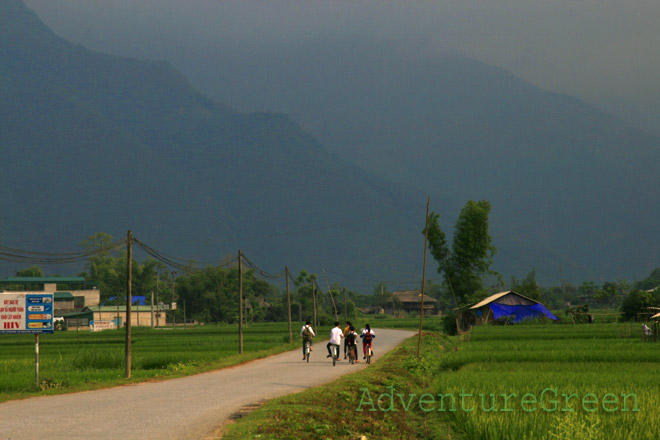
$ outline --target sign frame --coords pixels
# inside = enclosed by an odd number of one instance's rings
[[[52,293],[36,292],[5,292],[0,294],[0,334],[29,334],[54,333],[54,296]]]

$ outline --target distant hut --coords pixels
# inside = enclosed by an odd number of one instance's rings
[[[361,313],[367,315],[383,315],[385,312],[383,308],[379,306],[373,306],[371,307],[358,307],[357,310]]]
[[[497,293],[486,298],[468,309],[474,316],[474,325],[492,322],[504,318],[516,323],[522,322],[523,320],[544,317],[554,320],[559,320],[544,305],[537,301],[524,296],[512,290]]]
[[[412,291],[397,291],[393,292],[393,298],[398,301],[404,311],[407,312],[420,313],[422,297],[421,291],[414,290]],[[424,295],[424,313],[436,314],[438,310],[437,304],[437,300],[427,295]]]

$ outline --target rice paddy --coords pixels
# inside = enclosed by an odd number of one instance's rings
[[[236,325],[211,325],[171,329],[134,328],[132,332],[132,359],[131,380],[125,379],[125,330],[115,330],[93,333],[86,331],[68,331],[40,335],[40,345],[39,390],[35,387],[35,339],[33,335],[0,335],[0,401],[36,395],[75,391],[132,382],[180,376],[223,367],[297,347],[297,341],[292,344],[288,344],[288,328],[286,323],[258,323],[244,328],[244,354],[238,355],[238,331]]]
[[[460,344],[459,349],[441,356],[434,376],[433,391],[438,402],[435,409],[451,419],[453,424],[467,439],[585,439],[604,438],[627,439],[656,439],[660,430],[658,411],[660,404],[660,344],[642,341],[640,331],[631,331],[630,325],[622,324],[545,325],[483,326],[473,329],[470,340]]]

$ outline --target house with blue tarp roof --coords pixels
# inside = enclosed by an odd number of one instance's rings
[[[518,323],[528,319],[547,318],[553,320],[559,319],[554,315],[541,303],[511,290],[494,294],[472,306],[468,309],[475,314],[474,324],[476,325],[504,319],[510,322]]]

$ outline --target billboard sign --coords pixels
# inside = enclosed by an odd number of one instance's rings
[[[0,334],[26,334],[53,333],[53,317],[54,311],[53,294],[40,293],[37,292],[33,293],[4,293],[0,294]]]
[[[93,320],[95,321],[91,321],[90,330],[90,331],[95,332],[116,329],[116,325],[115,321],[101,320]]]

